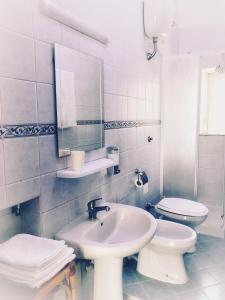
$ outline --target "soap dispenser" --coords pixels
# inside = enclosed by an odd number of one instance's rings
[[[108,169],[107,171],[108,175],[116,175],[120,173],[119,164],[119,147],[115,146],[112,146],[107,148],[107,157],[113,161],[114,162],[114,166],[109,168]]]

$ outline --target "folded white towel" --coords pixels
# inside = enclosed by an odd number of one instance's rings
[[[11,276],[15,278],[27,281],[38,281],[50,273],[54,272],[55,269],[62,265],[66,261],[72,257],[74,250],[75,249],[69,248],[67,247],[64,254],[59,257],[55,262],[45,266],[45,267],[38,269],[32,269],[16,268],[10,265],[4,264],[5,263],[0,263],[0,275],[4,275]]]
[[[38,288],[52,278],[61,270],[62,270],[65,265],[70,262],[75,258],[75,255],[72,255],[59,264],[58,265],[54,270],[51,270],[51,272],[48,272],[44,275],[43,273],[43,277],[38,280],[31,280],[21,278],[15,275],[15,271],[14,274],[6,274],[2,275],[4,278],[14,282],[18,283],[22,285],[25,285],[31,288]]]
[[[66,246],[55,256],[48,261],[47,261],[43,264],[38,267],[36,266],[34,267],[30,266],[26,266],[6,264],[0,261],[0,265],[3,264],[14,269],[16,268],[18,270],[25,271],[29,273],[31,272],[33,273],[37,272],[36,273],[40,272],[40,270],[43,270],[50,267],[56,263],[56,262],[60,260],[64,257],[65,257],[65,253],[67,250],[69,248],[69,252],[70,250],[71,254],[74,254],[74,249],[68,247],[68,246],[64,245]]]
[[[0,244],[0,262],[11,265],[15,267],[18,266],[25,267],[40,268],[47,264],[51,261],[64,249],[65,245],[65,241],[58,241],[34,236],[26,234],[18,234],[13,237],[4,243]]]

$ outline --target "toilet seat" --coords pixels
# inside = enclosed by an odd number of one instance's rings
[[[185,216],[196,217],[202,217],[207,215],[208,214],[208,210],[206,206],[201,203],[186,199],[178,198],[164,198],[156,205],[156,209],[158,209],[162,210],[166,212],[172,213]]]

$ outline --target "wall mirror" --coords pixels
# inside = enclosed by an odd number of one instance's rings
[[[77,150],[88,151],[104,147],[103,93],[103,64],[101,59],[94,57],[58,44],[55,44],[55,65],[56,87],[57,114],[58,152],[60,157],[67,155],[70,155],[71,150]]]

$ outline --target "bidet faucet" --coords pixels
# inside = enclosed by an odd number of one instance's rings
[[[97,213],[100,211],[104,211],[102,210],[109,211],[110,209],[110,207],[108,206],[96,206],[96,202],[100,200],[102,200],[102,198],[99,198],[89,201],[87,205],[88,207],[89,220],[96,220],[97,218]]]

